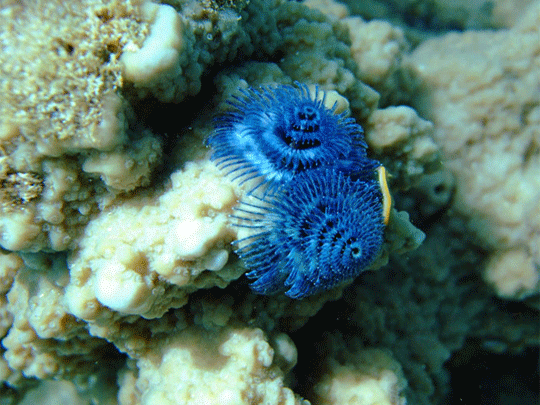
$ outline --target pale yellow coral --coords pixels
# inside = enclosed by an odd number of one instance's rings
[[[229,228],[227,216],[237,199],[233,186],[224,180],[213,163],[206,161],[186,165],[185,169],[172,175],[172,188],[153,201],[145,198],[104,211],[88,226],[80,243],[80,249],[70,262],[71,282],[67,289],[68,304],[73,314],[85,319],[92,319],[97,307],[88,304],[96,301],[123,314],[137,314],[147,317],[161,316],[170,306],[177,306],[184,301],[186,293],[204,287],[221,286],[240,275],[241,269],[224,268],[228,258],[228,242],[234,238],[234,232]],[[155,293],[169,283],[183,289],[171,289],[166,297]]]
[[[499,27],[511,27],[518,21],[519,21],[522,15],[535,0],[494,0],[490,5],[492,6],[491,17],[492,25]]]
[[[316,403],[322,405],[405,405],[406,401],[402,392],[406,385],[400,365],[387,353],[379,349],[366,349],[348,356],[346,364],[340,364],[336,361],[330,361],[330,370],[314,388],[317,398]]]
[[[0,181],[2,185],[0,196],[0,246],[10,250],[33,250],[50,249],[59,251],[75,247],[75,241],[81,230],[101,204],[113,198],[116,192],[130,190],[145,183],[160,154],[159,145],[141,152],[157,140],[148,133],[134,134],[138,139],[133,150],[128,142],[126,111],[131,109],[116,92],[121,84],[122,67],[118,60],[126,43],[140,44],[147,32],[147,24],[139,20],[140,5],[138,0],[121,2],[85,0],[74,4],[57,1],[37,1],[31,5],[18,2],[2,4],[0,16],[0,40],[4,46],[0,57],[0,90],[3,96],[0,106]],[[107,187],[95,179],[93,173],[101,175]],[[89,174],[80,171],[84,160]]]
[[[324,91],[320,91],[316,92],[316,87],[313,85],[309,85],[310,96],[314,99],[317,94],[317,100],[324,100],[324,106],[328,109],[335,108],[334,113],[339,114],[350,111],[349,107],[350,105],[348,100],[344,97],[334,90]]]
[[[77,392],[76,387],[72,382],[66,381],[48,381],[46,380],[41,382],[39,386],[29,391],[19,404],[22,405],[32,405],[36,404],[47,405],[89,405],[90,401],[82,398]]]
[[[362,16],[369,20],[380,19],[389,20],[400,26],[409,26],[410,36],[419,40],[435,32],[460,29],[465,30],[503,28],[511,26],[534,0],[433,0],[429,1],[391,0],[384,1],[376,0],[341,0],[350,7],[352,13]]]
[[[306,0],[302,2],[307,7],[318,10],[331,18],[341,19],[347,17],[349,14],[348,8],[345,4],[332,0]]]
[[[63,285],[67,282],[68,274],[63,257],[50,258],[42,254],[28,254],[24,256],[25,266],[17,257],[17,272],[7,297],[8,303],[6,308],[13,320],[13,324],[2,343],[6,350],[3,356],[11,370],[21,370],[26,377],[47,378],[60,373],[72,371],[77,365],[77,358],[83,347],[87,350],[102,343],[90,338],[76,319],[67,313],[64,303]],[[52,345],[48,344],[50,338],[60,338]]]
[[[522,249],[515,249],[509,251],[501,252],[492,256],[484,271],[484,277],[485,281],[493,286],[500,297],[514,299],[520,299],[538,292],[540,289],[540,273],[530,253]]]
[[[218,334],[195,328],[190,328],[162,342],[157,350],[150,355],[139,359],[134,367],[125,371],[120,381],[119,405],[151,404],[156,405],[174,405],[178,404],[193,405],[213,404],[234,405],[261,403],[272,405],[299,405],[303,402],[295,396],[292,391],[284,386],[281,371],[273,365],[274,351],[265,339],[261,330],[244,328],[226,328]]]
[[[29,249],[32,243],[40,234],[42,230],[39,225],[35,223],[33,210],[25,208],[21,208],[18,212],[11,212],[7,215],[0,217],[0,243],[4,249],[13,250],[18,250]]]
[[[11,327],[13,318],[9,311],[8,306],[7,298],[5,295],[11,288],[16,274],[19,269],[23,267],[22,259],[17,255],[13,253],[6,254],[2,253],[0,255],[0,338],[5,336],[10,327]]]
[[[401,189],[407,189],[413,185],[417,185],[424,175],[433,171],[439,164],[439,150],[433,139],[433,124],[421,118],[412,108],[405,106],[398,106],[375,110],[369,117],[366,126],[366,140],[374,152],[383,157],[383,162],[391,176],[391,182]],[[392,159],[384,160],[384,156],[392,155]]]
[[[357,16],[353,16],[343,20],[349,29],[351,40],[351,54],[355,61],[358,67],[358,74],[361,80],[367,84],[372,86],[384,95],[389,92],[397,92],[398,82],[396,76],[402,57],[408,46],[402,30],[385,21],[375,21],[366,22]]]
[[[13,280],[18,269],[22,267],[22,260],[17,254],[11,253],[0,253],[0,294],[4,294],[8,292],[11,287]]]
[[[123,72],[125,79],[137,85],[149,86],[153,82],[169,79],[175,75],[174,71],[179,69],[179,56],[182,51],[183,43],[182,32],[183,28],[180,16],[170,5],[159,5],[152,3],[145,3],[143,10],[143,15],[145,19],[152,23],[149,34],[140,48],[132,43],[127,43],[120,59],[124,66]],[[162,96],[168,100],[172,97]]]
[[[540,63],[540,3],[536,2],[527,11],[520,22],[511,29],[497,32],[475,32],[455,33],[427,41],[418,48],[407,62],[413,76],[422,83],[415,102],[420,111],[435,123],[434,137],[444,153],[446,164],[456,178],[456,191],[453,208],[467,218],[469,231],[476,235],[476,242],[493,253],[484,277],[495,287],[498,294],[505,297],[522,297],[538,291],[536,280],[540,273],[540,167],[540,101],[539,94],[540,78],[537,67]],[[516,270],[515,263],[525,265],[522,269]]]
[[[130,191],[142,185],[147,185],[151,171],[153,167],[161,156],[161,145],[158,140],[150,136],[133,143],[133,146],[127,151],[115,151],[108,153],[101,153],[86,159],[82,166],[82,170],[87,173],[95,173],[99,175],[105,184],[112,190],[125,191]]]

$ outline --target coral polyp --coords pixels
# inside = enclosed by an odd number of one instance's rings
[[[261,294],[271,294],[282,291],[289,297],[299,299],[330,288],[359,274],[377,258],[383,241],[384,222],[382,205],[383,199],[379,183],[376,179],[354,180],[343,172],[335,169],[321,169],[300,174],[295,178],[294,185],[276,195],[259,199],[256,203],[244,202],[237,208],[235,217],[237,226],[252,228],[254,234],[235,242],[236,252],[250,270],[246,276],[255,281],[250,285],[254,291]]]
[[[305,84],[296,83],[296,87],[285,85],[255,89],[241,90],[242,94],[227,103],[232,108],[216,120],[215,130],[206,143],[214,149],[212,156],[217,165],[242,183],[254,179],[258,179],[250,191],[264,185],[267,191],[275,191],[277,187],[292,180],[297,174],[311,169],[327,167],[340,160],[354,161],[361,165],[364,161],[366,144],[363,139],[363,129],[344,113],[336,114],[336,104],[331,108],[325,107],[325,94],[316,87],[313,95]]]

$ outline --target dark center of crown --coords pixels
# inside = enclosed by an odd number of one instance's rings
[[[319,147],[322,143],[318,140],[304,139],[295,139],[294,137],[287,135],[285,135],[284,140],[285,142],[290,148],[298,150],[303,150],[315,148]]]
[[[283,133],[282,139],[291,149],[301,150],[312,149],[321,146],[321,141],[317,138],[320,127],[320,115],[316,108],[309,105],[305,105],[296,108],[293,114],[290,130]],[[313,133],[315,137],[312,136]]]
[[[294,130],[294,124],[292,130],[287,130],[283,128],[278,128],[274,133],[291,149],[300,150],[304,150],[316,148],[322,145],[321,144],[320,140],[310,138],[306,139],[302,131]]]
[[[308,133],[318,132],[320,128],[320,115],[318,110],[312,106],[308,105],[305,105],[295,109],[295,116],[293,122],[293,130]]]

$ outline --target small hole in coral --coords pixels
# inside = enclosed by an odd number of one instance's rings
[[[434,191],[437,195],[438,194],[445,192],[446,188],[445,185],[441,184],[440,184],[436,186],[435,185]]]

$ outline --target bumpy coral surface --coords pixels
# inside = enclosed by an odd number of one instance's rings
[[[538,36],[540,5],[536,0],[522,13],[504,0],[493,2],[491,9],[476,1],[460,10],[453,2],[432,2],[429,10],[417,2],[389,2],[372,9],[386,21],[377,21],[354,6],[362,2],[255,0],[172,0],[164,4],[143,0],[109,0],[10,2],[0,4],[0,187],[0,371],[2,404],[69,401],[79,404],[198,404],[203,403],[338,404],[363,398],[366,403],[448,403],[449,371],[460,366],[472,346],[499,353],[518,353],[538,344],[539,223],[538,184],[539,157]],[[230,244],[241,236],[229,217],[249,189],[229,180],[213,163],[204,142],[212,131],[212,118],[223,113],[224,101],[252,87],[290,85],[296,81],[319,87],[337,113],[349,114],[364,128],[369,157],[381,162],[389,172],[388,180],[395,199],[379,257],[349,288],[345,285],[296,301],[283,294],[262,297],[251,292],[245,269]],[[444,33],[455,27],[491,27],[496,31]],[[386,18],[387,4],[404,12]]]
[[[502,28],[513,24],[520,18],[521,14],[534,0],[480,0],[465,2],[458,0],[435,0],[427,2],[406,0],[393,0],[387,1],[373,0],[358,2],[351,0],[344,0],[343,3],[347,4],[353,12],[371,19],[387,19],[398,25],[406,26],[416,36],[425,36],[430,33],[450,30]]]
[[[284,387],[281,369],[273,363],[274,351],[265,339],[261,330],[244,328],[238,329],[227,328],[217,333],[210,333],[204,330],[189,329],[168,340],[160,347],[138,360],[136,365],[130,363],[120,376],[121,387],[119,395],[119,405],[154,404],[170,405],[184,403],[239,405],[244,404],[262,403],[276,405],[302,405],[303,401],[288,388]]]
[[[49,249],[60,251],[75,247],[77,237],[99,207],[118,193],[132,190],[148,182],[151,169],[157,164],[161,149],[160,141],[142,127],[130,129],[128,124],[131,107],[125,104],[117,90],[122,84],[122,66],[118,59],[127,43],[140,43],[146,35],[148,26],[139,17],[139,4],[128,2],[99,2],[85,1],[74,4],[61,4],[40,1],[31,6],[16,2],[2,4],[0,39],[4,47],[0,59],[0,90],[3,95],[0,107],[0,181],[2,185],[0,196],[0,245],[7,250],[34,250]]]
[[[530,7],[523,20],[509,31],[453,34],[424,42],[410,57],[407,63],[419,87],[420,93],[414,105],[435,123],[434,137],[443,150],[447,166],[457,179],[453,208],[466,217],[468,229],[475,235],[477,243],[492,252],[483,273],[486,282],[493,286],[500,297],[519,298],[538,293],[540,286],[540,193],[540,140],[538,130],[540,122],[540,81],[538,71],[540,44],[537,39],[540,34],[540,4]]]

